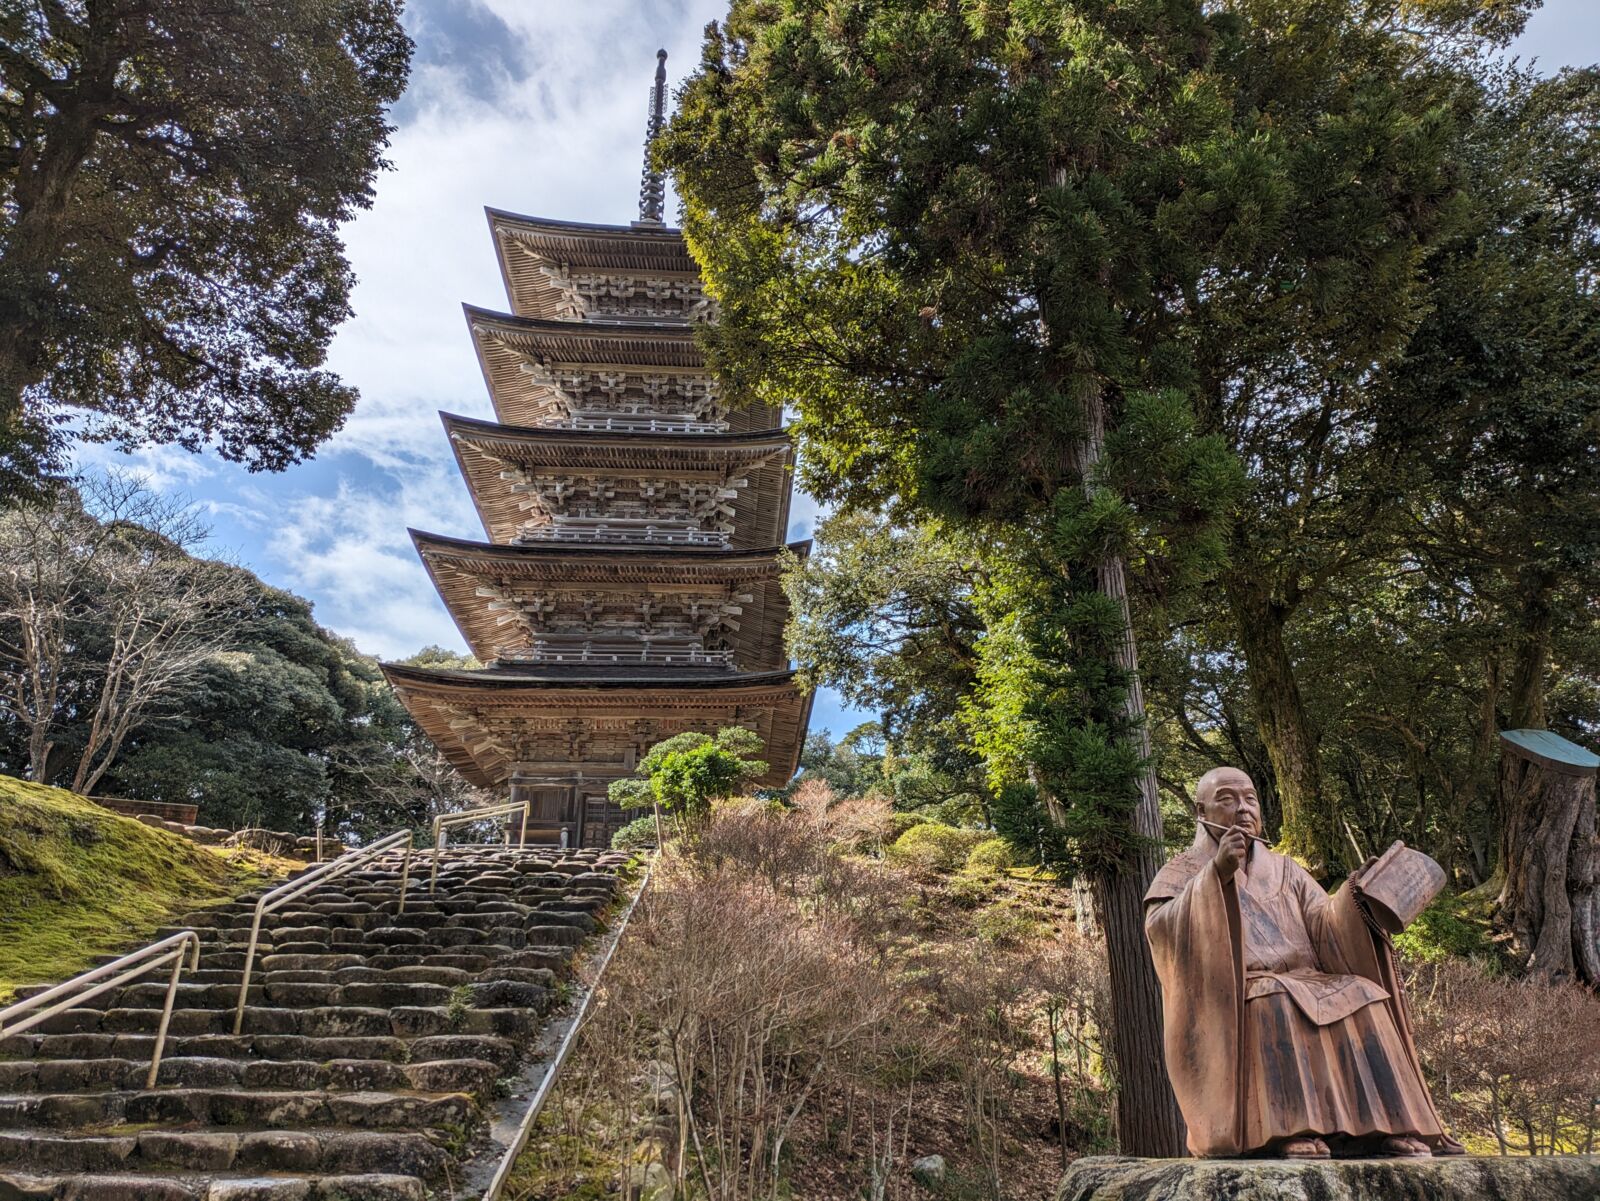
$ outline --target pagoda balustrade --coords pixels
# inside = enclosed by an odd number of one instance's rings
[[[609,431],[639,433],[725,433],[730,426],[726,421],[701,421],[691,414],[672,414],[645,416],[619,416],[584,413],[551,423],[554,427],[598,432]]]
[[[535,645],[531,652],[526,649],[509,649],[496,658],[499,663],[614,665],[636,664],[643,665],[734,668],[734,654],[732,650],[708,650],[698,646],[670,646],[644,643],[634,647],[617,647],[609,650],[588,645],[576,648],[566,647],[560,649]]]
[[[563,264],[550,262],[536,251],[526,251],[537,260],[537,271],[561,298],[550,313],[557,319],[588,321],[607,319],[701,321],[715,320],[718,306],[705,292],[702,280],[691,276],[668,278],[617,274],[574,274]]]
[[[519,346],[494,331],[483,331],[482,336],[493,344],[509,350],[517,357],[520,372],[536,385],[555,394],[568,414],[585,413],[599,414],[668,415],[682,414],[707,423],[719,423],[725,428],[726,408],[721,402],[716,379],[703,371],[671,374],[657,373],[586,371],[566,366],[551,366],[539,353]]]

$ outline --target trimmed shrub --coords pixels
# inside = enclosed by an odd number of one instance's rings
[[[895,811],[889,814],[885,840],[892,843],[907,831],[916,826],[929,823],[934,820],[921,812],[909,812]]]
[[[999,874],[1015,866],[1014,854],[1010,844],[1002,837],[990,837],[973,847],[966,861],[967,870],[975,873],[990,874]]]
[[[615,831],[611,844],[613,849],[623,850],[654,849],[657,844],[657,832],[654,814],[647,814],[628,823]]]
[[[986,832],[923,821],[913,826],[899,836],[888,850],[888,857],[898,862],[924,870],[953,871],[963,866],[974,847],[987,838]]]

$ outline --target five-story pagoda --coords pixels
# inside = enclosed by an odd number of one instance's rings
[[[468,780],[533,801],[533,831],[582,845],[606,845],[624,816],[605,799],[610,781],[630,774],[650,745],[676,733],[743,725],[764,737],[770,770],[762,784],[781,785],[796,769],[810,704],[793,683],[781,637],[788,609],[777,577],[790,500],[790,441],[772,407],[729,408],[694,341],[693,326],[716,315],[680,233],[663,223],[664,182],[646,162],[639,220],[624,227],[553,221],[488,210],[489,223],[512,312],[465,309],[497,417],[493,422],[441,415],[489,541],[475,542],[412,531],[413,540],[442,598],[483,670],[451,672],[385,664],[386,676],[421,727]],[[648,138],[660,132],[665,102],[665,51],[659,52]]]

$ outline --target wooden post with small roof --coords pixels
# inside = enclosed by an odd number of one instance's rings
[[[1502,732],[1497,814],[1500,830],[1500,872],[1503,878],[1497,917],[1522,968],[1542,979],[1600,985],[1600,849],[1596,826],[1596,784],[1600,755],[1548,730],[1521,729]]]

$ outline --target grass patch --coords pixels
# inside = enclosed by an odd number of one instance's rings
[[[19,985],[61,980],[87,968],[97,955],[136,947],[180,913],[227,900],[294,865],[254,852],[207,848],[108,811],[70,792],[0,776],[0,1003],[9,999]]]

